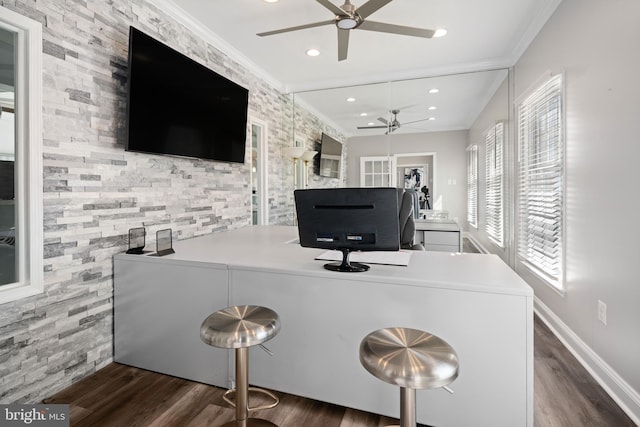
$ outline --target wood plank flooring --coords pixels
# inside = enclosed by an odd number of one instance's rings
[[[632,427],[636,425],[617,405],[613,400],[597,383],[585,369],[554,335],[536,315],[534,327],[534,427],[578,427],[582,426],[615,427]]]
[[[223,389],[118,364],[112,363],[103,369],[49,398],[44,402],[70,404],[71,426],[86,427],[147,427],[215,427],[233,419],[235,411],[222,400]],[[603,390],[551,332],[541,320],[536,317],[534,331],[535,341],[534,368],[535,372],[534,391],[534,427],[631,427],[636,426]],[[373,427],[384,426],[398,421],[389,418],[282,393],[276,393],[281,399],[280,405],[274,409],[256,412],[251,416],[267,419],[282,427]]]
[[[223,389],[127,366],[113,363],[103,369],[47,399],[44,403],[69,403],[71,426],[109,427],[113,426],[140,427],[146,426],[189,427],[215,427],[234,419],[235,411],[222,400]],[[282,393],[276,393],[281,402],[275,409],[252,412],[252,417],[267,419],[282,427],[292,426],[319,427],[358,427],[383,426],[393,423],[393,419]],[[261,404],[260,397],[251,400],[252,405]]]

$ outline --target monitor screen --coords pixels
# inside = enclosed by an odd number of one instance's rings
[[[400,244],[397,188],[351,188],[298,190],[294,191],[300,244],[304,247],[341,250],[343,254],[343,263],[324,265],[329,269],[339,271],[366,271],[369,267],[362,264],[350,263],[348,258],[349,252],[356,250],[365,251],[398,251]]]
[[[125,150],[243,163],[245,159],[245,148],[247,129],[248,90],[131,26],[129,45],[127,122],[128,135]]]

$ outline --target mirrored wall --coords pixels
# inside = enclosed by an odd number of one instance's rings
[[[315,129],[309,120],[293,120],[295,138],[308,146],[316,146],[320,152],[323,132],[343,143],[343,165],[338,186],[389,186],[415,188],[420,194],[421,208],[444,212],[460,222],[465,211],[466,171],[465,154],[467,145],[482,142],[483,134],[496,120],[508,120],[508,69],[477,72],[294,93],[294,107],[299,115],[304,111],[318,118],[320,124]],[[314,178],[319,172],[317,165],[309,170],[309,187],[325,183]]]

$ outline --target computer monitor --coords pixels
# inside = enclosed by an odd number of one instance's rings
[[[350,251],[398,251],[400,246],[397,188],[352,188],[296,190],[294,194],[296,207],[300,246],[307,247],[341,250],[343,255],[342,263],[326,263],[325,268],[335,271],[348,272],[357,272],[369,270],[369,266],[361,263],[350,263],[349,258]]]

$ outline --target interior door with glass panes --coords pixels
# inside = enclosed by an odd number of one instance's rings
[[[396,160],[395,156],[374,156],[372,157],[360,157],[360,187],[396,187]]]

